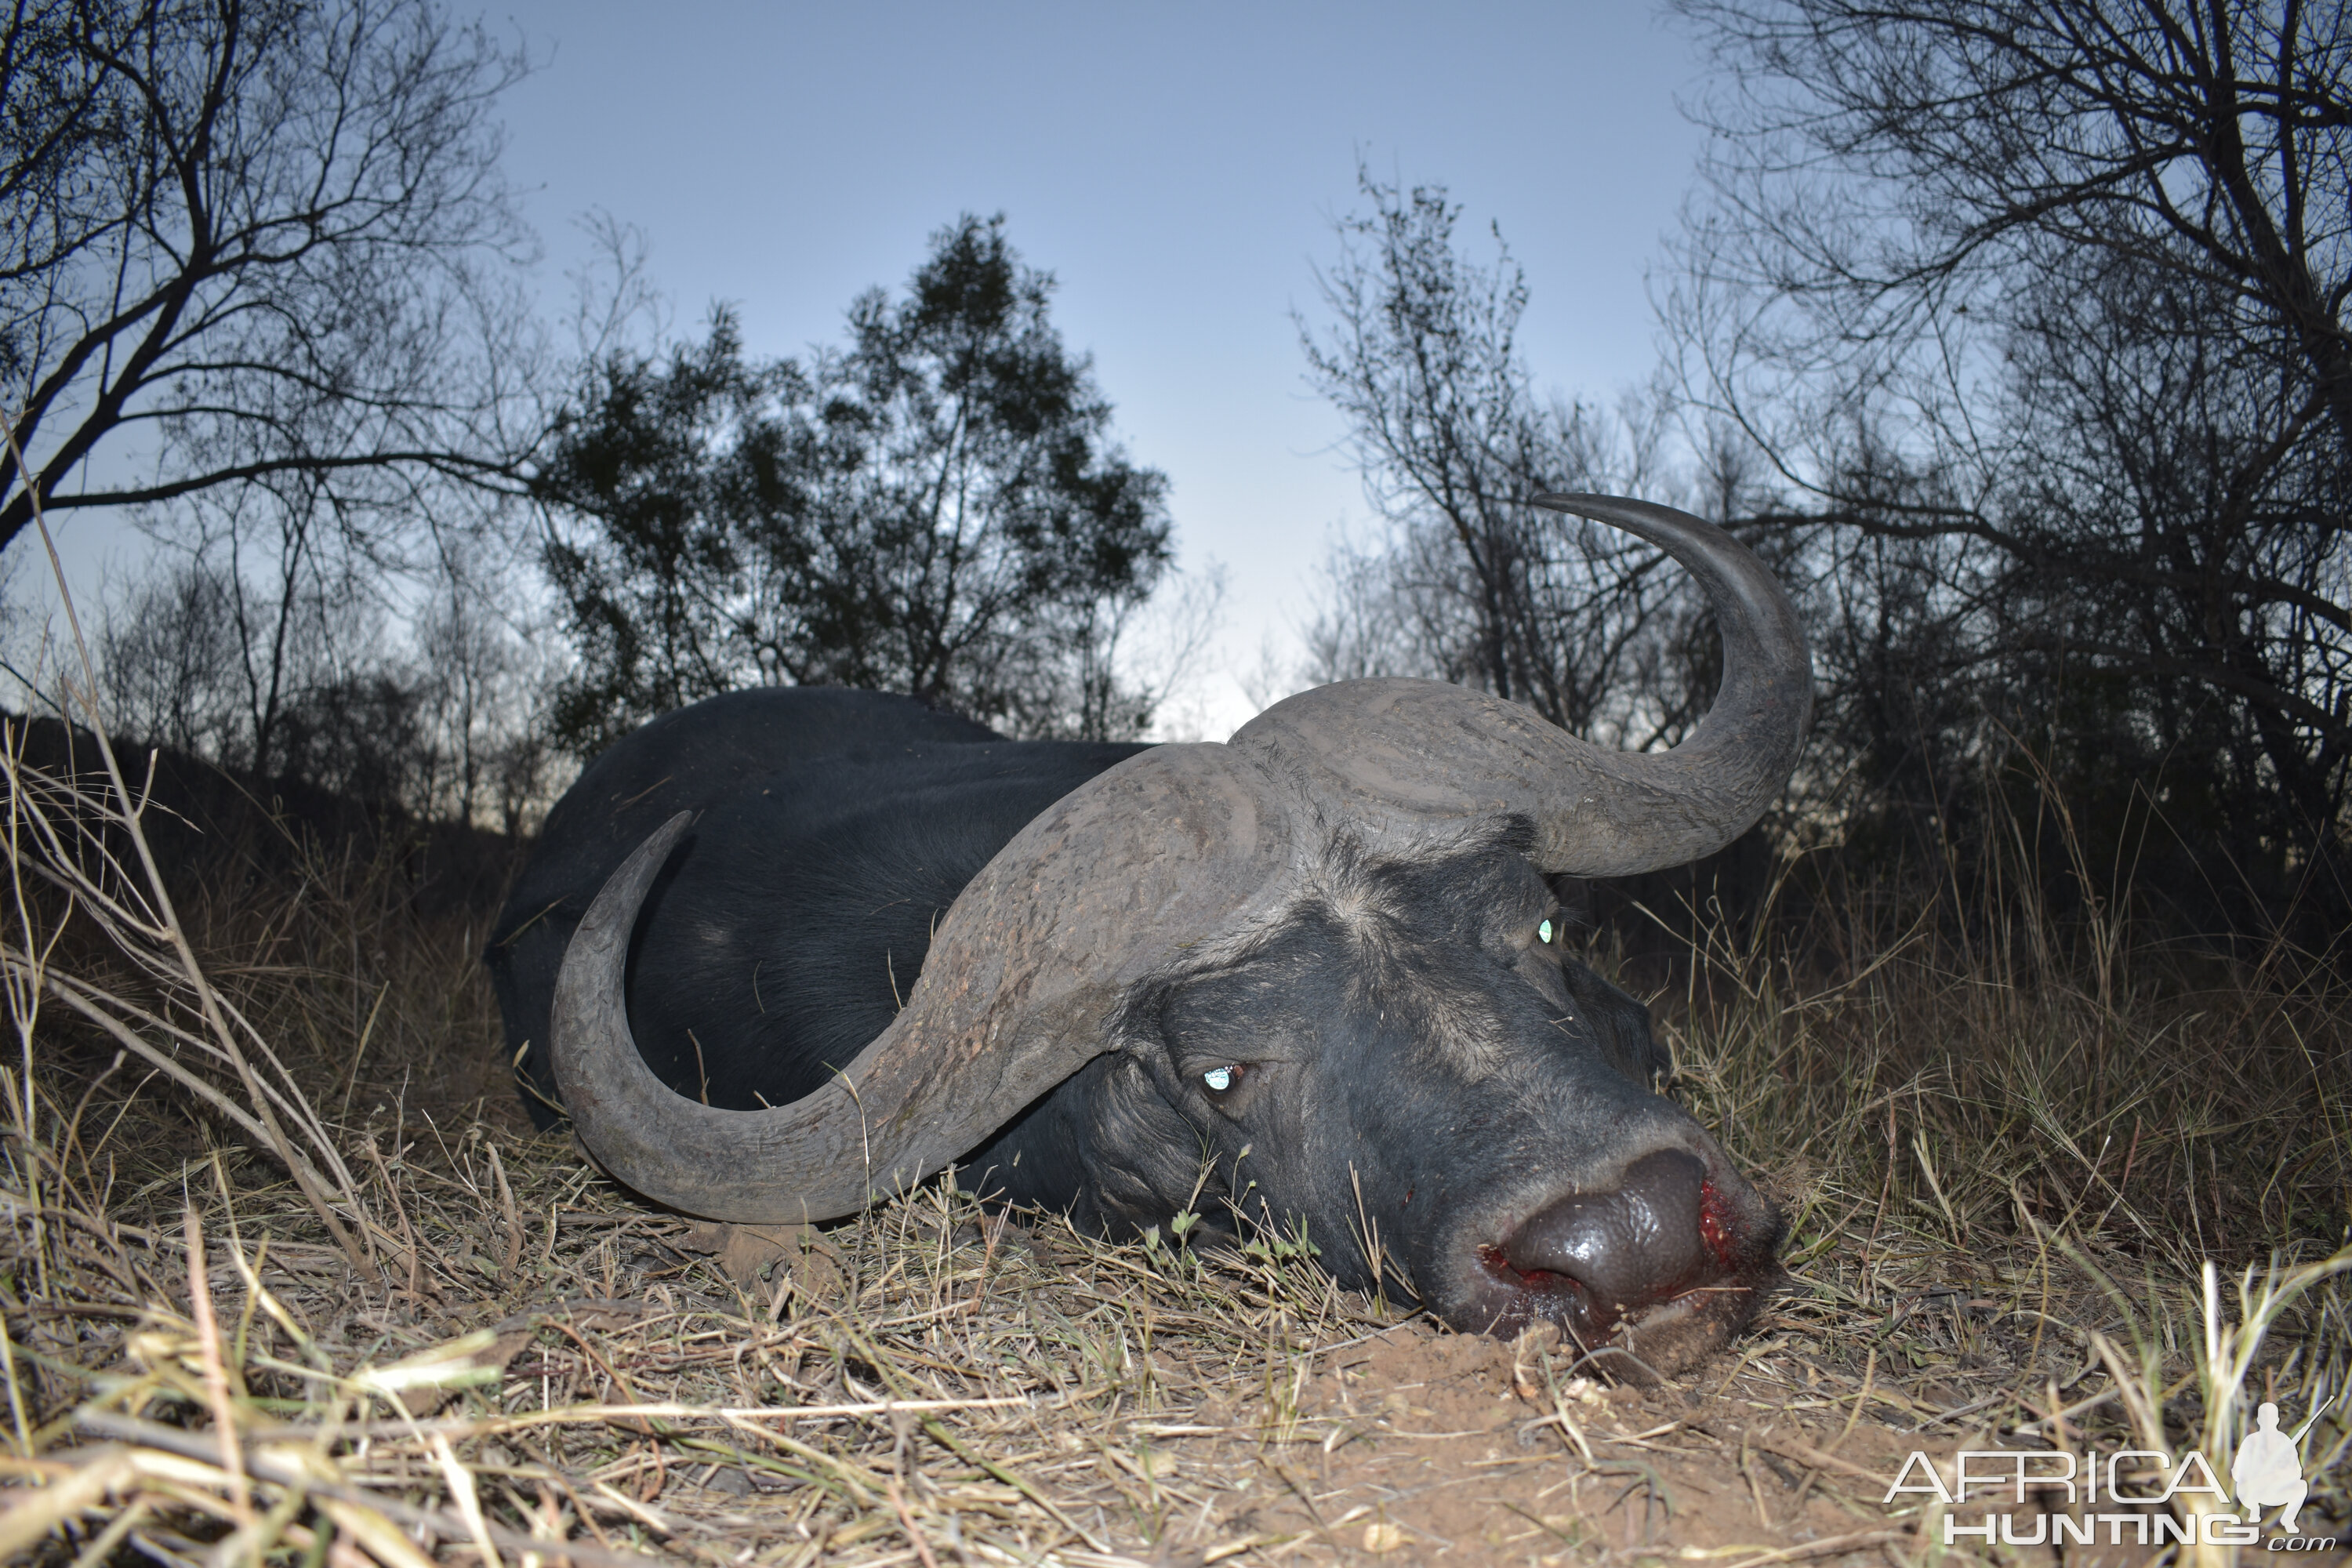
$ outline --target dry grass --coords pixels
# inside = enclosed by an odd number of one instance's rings
[[[1744,1567],[1859,1553],[1909,1564],[1943,1554],[1932,1512],[1879,1503],[1909,1447],[2204,1444],[2222,1469],[2253,1396],[2313,1412],[2310,1523],[2347,1522],[2351,1045],[2342,983],[2283,953],[2238,969],[2135,946],[2126,930],[2061,933],[2029,907],[1965,924],[1848,912],[1843,928],[1716,940],[1659,1010],[1682,1062],[1680,1091],[1791,1210],[1790,1288],[1730,1355],[1667,1388],[1605,1390],[1574,1376],[1540,1335],[1507,1346],[1435,1332],[1403,1308],[1346,1294],[1285,1247],[1202,1257],[1164,1237],[1125,1247],[977,1210],[944,1184],[769,1254],[758,1239],[646,1211],[553,1139],[531,1139],[494,1082],[491,1021],[465,916],[415,917],[386,861],[310,860],[293,886],[179,889],[142,854],[137,782],[102,755],[70,777],[32,771],[8,752],[5,976],[14,1035],[0,1188],[5,1425],[0,1553],[42,1563],[616,1563],[649,1553],[727,1563],[1248,1563],[1372,1556],[1603,1563],[1693,1555]]]
[[[435,1545],[546,1551],[595,1563],[649,1547],[733,1560],[746,1548],[786,1561],[891,1559],[953,1550],[987,1561],[1117,1561],[1118,1545],[1157,1539],[1203,1500],[1160,1458],[1170,1436],[1233,1415],[1233,1391],[1273,1393],[1359,1321],[1319,1276],[1259,1259],[1194,1272],[1044,1229],[982,1228],[944,1187],[838,1230],[751,1295],[689,1251],[691,1227],[635,1210],[555,1145],[530,1145],[477,1127],[454,1140],[386,1150],[362,1199],[391,1217],[375,1239],[391,1280],[373,1289],[315,1233],[298,1193],[235,1184],[216,1159],[192,1169],[179,1231],[116,1231],[107,1245],[132,1288],[26,1316],[27,1444],[52,1486],[4,1540],[14,1549],[93,1503],[169,1553],[196,1560],[236,1530],[261,1531],[231,1555],[308,1550],[323,1517],[375,1559],[405,1529]],[[224,1427],[241,1436],[235,1455],[217,1447]],[[142,1471],[142,1454],[174,1462]]]
[[[2067,931],[2035,902],[2029,867],[1991,868],[2009,890],[1952,917],[1949,892],[1883,906],[1870,890],[1806,900],[1814,915],[1802,930],[1762,921],[1742,940],[1717,923],[1666,1005],[1685,1096],[1739,1156],[1777,1179],[1794,1217],[1788,1258],[1798,1285],[1777,1316],[1805,1340],[1807,1360],[1853,1379],[1886,1369],[1946,1426],[1965,1420],[1978,1447],[2201,1450],[2222,1479],[2257,1402],[2279,1402],[2291,1429],[2314,1417],[2304,1453],[2322,1534],[2347,1522],[2352,1398],[2352,995],[2339,969],[2277,944],[2244,963],[2135,936],[2120,895]],[[2184,1492],[2175,1508],[2211,1512],[2224,1500]]]

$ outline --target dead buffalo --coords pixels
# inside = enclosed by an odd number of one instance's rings
[[[1552,878],[1621,877],[1700,858],[1745,831],[1784,784],[1809,715],[1808,655],[1787,598],[1755,558],[1718,529],[1669,508],[1570,495],[1541,503],[1606,521],[1662,546],[1699,579],[1719,621],[1725,668],[1716,704],[1683,745],[1656,754],[1602,752],[1510,703],[1437,682],[1379,679],[1312,689],[1274,706],[1222,744],[1014,743],[898,697],[809,689],[734,693],[654,721],[595,762],[559,805],[493,939],[490,959],[512,1047],[612,1173],[647,1196],[703,1217],[772,1224],[844,1215],[954,1163],[968,1186],[1118,1235],[1197,1209],[1213,1224],[1303,1232],[1343,1283],[1370,1286],[1376,1264],[1454,1326],[1496,1332],[1550,1319],[1590,1348],[1669,1370],[1721,1343],[1748,1320],[1773,1272],[1781,1222],[1689,1114],[1652,1089],[1662,1063],[1641,1007],[1569,957]]]

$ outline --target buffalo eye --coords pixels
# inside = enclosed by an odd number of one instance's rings
[[[1242,1072],[1241,1066],[1229,1064],[1209,1068],[1201,1075],[1202,1083],[1212,1093],[1220,1094],[1227,1092],[1238,1080]]]

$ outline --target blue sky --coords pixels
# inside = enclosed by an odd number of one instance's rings
[[[1341,425],[1305,387],[1291,312],[1318,313],[1313,266],[1336,253],[1330,220],[1354,206],[1358,156],[1386,178],[1444,182],[1466,206],[1470,234],[1499,221],[1533,290],[1524,344],[1539,381],[1602,400],[1650,374],[1656,346],[1644,280],[1676,216],[1703,139],[1676,107],[1696,91],[1700,65],[1691,43],[1641,4],[1523,5],[615,5],[551,2],[499,10],[546,62],[507,100],[509,173],[525,186],[555,275],[580,255],[575,215],[599,207],[645,231],[678,330],[693,329],[714,300],[736,303],[754,350],[785,353],[837,335],[844,307],[865,287],[902,282],[935,230],[962,212],[1005,213],[1013,243],[1060,281],[1054,314],[1068,342],[1090,353],[1132,457],[1168,471],[1182,561],[1222,560],[1229,574],[1225,631],[1195,700],[1228,729],[1252,710],[1226,666],[1245,670],[1310,613],[1314,568],[1339,524],[1367,525],[1359,483],[1334,448]]]
[[[1696,49],[1644,5],[762,5],[541,0],[488,11],[486,21],[522,37],[540,67],[504,100],[509,170],[547,247],[540,288],[552,310],[586,250],[576,219],[598,208],[643,231],[677,331],[692,331],[714,300],[736,304],[754,352],[784,354],[837,336],[844,309],[861,289],[904,281],[934,231],[963,212],[1004,214],[1014,246],[1060,280],[1054,314],[1069,344],[1090,353],[1131,456],[1168,472],[1182,563],[1223,562],[1229,579],[1223,634],[1189,698],[1190,729],[1219,736],[1255,710],[1234,674],[1294,658],[1295,628],[1311,614],[1315,568],[1339,527],[1369,531],[1359,482],[1337,449],[1340,423],[1305,386],[1292,310],[1319,317],[1313,267],[1336,254],[1331,218],[1355,207],[1358,158],[1384,178],[1449,184],[1476,240],[1499,221],[1533,290],[1522,343],[1539,383],[1604,402],[1649,375],[1657,353],[1645,279],[1677,215],[1704,138],[1679,111],[1701,83]],[[136,575],[139,536],[92,517],[68,543],[78,579]]]

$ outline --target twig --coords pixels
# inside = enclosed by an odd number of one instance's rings
[[[450,1543],[467,1543],[473,1534],[465,1521],[316,1475],[278,1454],[248,1451],[245,1458],[253,1475],[273,1486],[293,1488],[375,1511],[400,1523],[426,1530]],[[190,1432],[103,1411],[83,1411],[75,1415],[76,1426],[94,1434],[222,1468],[226,1447],[215,1433]],[[568,1558],[592,1568],[646,1568],[656,1560],[644,1555],[601,1549],[572,1542],[537,1540],[485,1519],[484,1529],[491,1541],[510,1550]],[[100,1447],[63,1457],[71,1464],[84,1466],[121,1451]]]
[[[267,1144],[287,1166],[311,1208],[363,1276],[380,1283],[381,1274],[330,1206],[307,1162],[297,1159],[252,1067],[237,1046],[220,1001],[190,942],[139,819],[141,809],[127,784],[95,699],[98,687],[95,667],[41,502],[41,477],[32,473],[16,441],[12,421],[4,437],[29,500],[33,520],[47,552],[82,669],[83,686],[79,696],[121,810],[118,817],[138,858],[144,885],[200,1012],[244,1087],[251,1107],[267,1133]]]
[[[236,1413],[229,1394],[217,1324],[212,1305],[200,1216],[192,1205],[184,1213],[187,1272],[193,1318],[207,1394],[218,1431],[233,1431]],[[240,1531],[249,1531],[254,1523],[242,1458],[235,1444],[222,1444],[222,1461],[231,1479],[229,1500]]]

